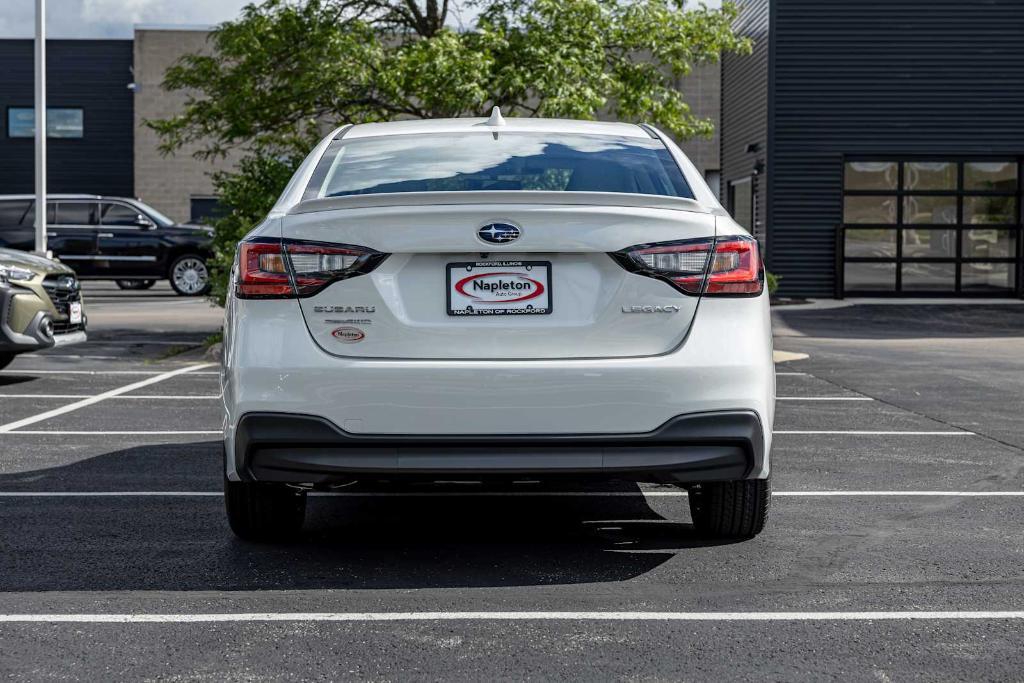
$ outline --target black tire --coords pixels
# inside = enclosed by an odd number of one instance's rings
[[[750,539],[761,532],[767,520],[770,506],[771,492],[770,479],[704,483],[689,490],[689,503],[694,526],[699,533],[707,537],[723,539]]]
[[[0,353],[0,369],[4,368],[12,362],[16,355],[17,354],[11,353]]]
[[[209,293],[211,286],[209,271],[204,257],[194,254],[186,254],[174,259],[168,271],[168,278],[172,287],[177,294],[183,296],[201,296]],[[190,269],[200,273],[199,280],[194,287],[192,281],[186,281],[180,278],[178,273],[179,267],[186,264],[193,265]]]
[[[229,524],[235,535],[244,540],[258,542],[279,542],[291,540],[300,532],[304,521],[306,505],[306,492],[280,484],[264,483],[234,482],[225,479],[225,502]]]
[[[118,287],[123,290],[144,290],[152,288],[155,284],[156,280],[116,280],[115,282]]]

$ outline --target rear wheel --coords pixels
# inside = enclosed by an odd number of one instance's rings
[[[263,483],[235,482],[225,479],[225,501],[229,524],[236,536],[249,541],[263,542],[286,541],[297,535],[301,529],[304,521],[307,495],[304,491],[279,484]]]
[[[17,354],[11,353],[0,353],[0,369],[4,368],[12,362],[16,355]]]
[[[205,259],[196,255],[185,255],[178,258],[172,263],[169,273],[170,284],[177,294],[184,296],[197,296],[207,294],[210,289],[210,279]]]
[[[116,283],[119,288],[123,290],[144,290],[152,288],[156,281],[154,280],[115,280]]]
[[[768,516],[771,494],[770,479],[703,483],[689,490],[689,503],[695,529],[701,534],[709,537],[727,539],[747,539],[755,536],[762,531]]]

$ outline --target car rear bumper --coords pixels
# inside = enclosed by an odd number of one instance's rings
[[[662,356],[614,359],[535,360],[509,361],[350,359],[330,356],[313,343],[294,300],[233,301],[228,305],[223,373],[224,439],[230,453],[236,453],[235,440],[245,438],[239,426],[247,415],[275,413],[318,417],[350,436],[401,441],[408,437],[436,443],[470,434],[490,449],[490,439],[508,436],[534,444],[549,440],[652,434],[679,416],[740,411],[755,415],[760,426],[762,459],[753,463],[749,476],[763,479],[769,472],[775,388],[767,297],[704,300],[684,344]],[[242,478],[234,457],[227,458],[226,473],[231,481]],[[580,461],[593,463],[594,454],[582,453]]]
[[[761,469],[764,459],[764,436],[759,418],[751,411],[725,411],[676,416],[651,432],[622,434],[468,435],[372,435],[348,433],[321,417],[281,413],[251,413],[240,418],[231,455],[241,480],[303,484],[327,484],[369,476],[407,476],[412,477],[514,475],[540,476],[561,474],[665,482],[692,483],[749,478]]]

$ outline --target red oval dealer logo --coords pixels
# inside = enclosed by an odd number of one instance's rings
[[[455,289],[458,293],[475,300],[480,303],[508,303],[524,301],[536,298],[542,295],[545,290],[543,283],[517,272],[491,272],[471,275],[460,280],[455,284]]]
[[[332,331],[332,336],[343,343],[353,343],[358,342],[365,338],[365,333],[358,328],[352,327],[340,327]]]

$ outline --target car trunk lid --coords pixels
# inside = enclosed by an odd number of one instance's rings
[[[305,201],[282,218],[282,235],[287,242],[358,246],[388,254],[371,273],[331,283],[314,294],[297,299],[310,334],[322,349],[337,356],[423,360],[618,358],[655,355],[668,352],[682,343],[695,315],[699,297],[684,294],[669,283],[626,270],[609,254],[637,244],[714,237],[715,217],[691,200],[601,193],[550,193],[494,192],[358,197]],[[486,243],[479,232],[495,225],[514,227],[519,233],[515,240]]]

